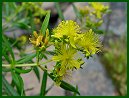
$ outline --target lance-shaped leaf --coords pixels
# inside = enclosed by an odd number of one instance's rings
[[[80,95],[79,91],[73,86],[70,84],[64,81],[62,81],[60,85],[60,87],[66,90],[70,91],[75,92]],[[54,76],[53,76],[50,74],[48,74],[50,78],[54,81]]]
[[[47,70],[45,71],[44,72],[42,80],[42,83],[40,91],[40,95],[43,96],[45,96],[46,90],[47,77]]]
[[[44,20],[42,24],[41,31],[41,32],[45,37],[46,30],[48,26],[50,17],[50,11],[48,11]]]
[[[4,35],[2,35],[2,40],[5,42],[6,46],[8,49],[10,53],[13,60],[14,62],[15,59],[13,51],[11,46],[7,39],[7,37],[6,39]]]
[[[17,64],[20,64],[25,63],[33,59],[36,55],[36,53],[32,53],[34,54],[29,54],[16,61]]]
[[[20,75],[14,72],[14,70],[11,71],[12,75],[12,78],[15,84],[17,89],[21,96],[23,95],[24,87],[24,83]]]
[[[24,69],[14,68],[17,73],[29,73],[32,69],[33,68],[28,69]]]
[[[39,82],[40,82],[40,75],[38,67],[34,66],[33,69],[34,72]]]
[[[16,91],[8,82],[2,74],[2,81],[3,87],[8,95],[13,96],[20,96]]]

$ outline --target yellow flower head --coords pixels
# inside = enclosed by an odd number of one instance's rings
[[[56,72],[59,77],[63,77],[66,73],[68,70],[73,70],[75,67],[75,69],[79,69],[80,67],[83,63],[79,58],[78,60],[76,56],[75,58],[75,56],[77,52],[78,51],[74,49],[74,48],[67,44],[61,44],[61,45],[57,50],[57,55],[53,56],[52,60],[55,61],[60,62],[60,66],[55,66]]]
[[[99,18],[101,18],[103,13],[109,8],[108,6],[104,6],[102,3],[96,2],[92,2],[90,3],[94,10],[93,13],[94,14],[98,17],[97,18],[101,19]]]
[[[57,26],[58,27],[53,30],[54,34],[54,37],[60,38],[64,36],[64,35],[70,37],[74,36],[78,33],[80,32],[80,28],[78,24],[77,26],[77,23],[71,20],[65,20],[67,21],[63,21]]]
[[[83,48],[86,53],[86,56],[89,56],[96,53],[100,51],[100,47],[102,46],[99,40],[99,39],[98,35],[93,32],[91,28],[88,32],[81,34],[80,33],[80,38],[78,40],[78,45],[82,48]]]
[[[57,26],[58,27],[53,30],[54,34],[54,37],[58,38],[62,38],[63,36],[67,36],[69,39],[70,44],[74,47],[75,47],[74,42],[74,37],[77,36],[77,33],[80,33],[80,28],[78,24],[77,26],[77,23],[71,20],[65,20],[67,21],[63,21]]]
[[[44,48],[48,43],[49,38],[48,34],[49,32],[47,28],[46,32],[46,36],[43,36],[41,33],[41,31],[38,35],[36,31],[33,32],[33,37],[28,39],[31,41],[30,42],[36,47],[40,48]]]

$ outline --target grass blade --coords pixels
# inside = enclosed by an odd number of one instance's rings
[[[47,71],[44,71],[43,78],[42,79],[42,83],[40,91],[40,96],[45,96],[46,90],[47,77]]]
[[[41,32],[45,37],[46,30],[48,26],[50,17],[50,12],[49,10],[42,24],[41,31]]]
[[[65,19],[61,10],[61,8],[58,2],[55,2],[55,6],[57,10],[59,17],[62,21],[65,20]]]

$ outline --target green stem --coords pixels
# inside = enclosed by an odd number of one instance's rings
[[[49,60],[47,61],[37,65],[37,63],[27,64],[17,64],[13,67],[27,67],[36,66],[40,65],[40,66],[48,63],[52,61],[53,60]],[[11,67],[11,64],[2,64],[2,67]]]

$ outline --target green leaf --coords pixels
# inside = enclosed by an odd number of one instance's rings
[[[12,75],[12,78],[13,80],[16,85],[17,89],[21,96],[23,95],[24,87],[24,83],[20,75],[14,72],[14,70],[11,71]]]
[[[55,6],[58,13],[59,17],[62,21],[65,20],[65,19],[61,10],[61,8],[58,2],[55,2]]]
[[[94,33],[99,34],[104,34],[104,31],[92,28],[94,32]]]
[[[28,69],[24,70],[26,69],[22,69],[14,68],[14,70],[18,73],[29,73],[32,69],[33,68]]]
[[[79,91],[73,86],[69,84],[64,81],[62,81],[60,85],[60,87],[66,90],[70,91],[75,92],[80,95]]]
[[[48,26],[50,17],[50,12],[49,10],[42,24],[41,31],[41,32],[45,37],[46,30]]]
[[[43,58],[47,60],[48,59],[46,55],[42,53],[41,52],[40,58],[41,56],[41,60]]]
[[[14,54],[12,50],[12,48],[10,44],[7,39],[8,38],[4,38],[6,37],[2,34],[2,38],[6,45],[6,46],[8,49],[12,57],[13,61],[15,60]]]
[[[5,90],[8,95],[13,96],[20,96],[16,91],[8,82],[2,74],[2,83]]]
[[[34,69],[33,70],[36,76],[40,83],[40,75],[39,70],[36,66],[32,68]]]
[[[40,96],[45,96],[46,90],[47,77],[47,71],[44,71],[43,78],[42,79],[42,83],[40,91]]]
[[[24,96],[24,82],[21,76],[19,74],[18,77],[21,87],[20,89],[21,95],[22,96]]]
[[[75,12],[77,18],[81,21],[82,17],[78,10],[74,4],[72,4],[74,12]]]
[[[10,62],[11,64],[11,61],[9,57],[8,55],[7,57],[6,51],[2,53],[2,54],[9,64]]]
[[[46,54],[50,55],[54,55],[56,53],[53,51],[45,51]]]
[[[73,86],[69,84],[64,81],[62,81],[60,85],[60,87],[66,90],[70,91],[75,92],[80,95],[79,91]],[[48,74],[50,78],[54,81],[54,76],[53,76],[50,74]]]
[[[34,54],[29,54],[20,59],[15,62],[18,64],[20,64],[25,63],[33,59],[36,55],[36,53],[32,53]]]
[[[24,30],[25,28],[25,30],[29,29],[29,27],[26,23],[22,22],[18,22],[20,23],[16,23],[12,26],[15,26],[19,28]]]

